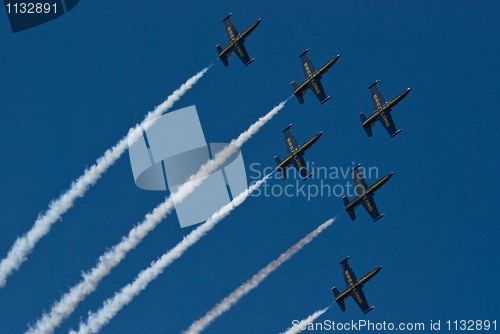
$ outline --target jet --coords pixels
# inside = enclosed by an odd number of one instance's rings
[[[245,41],[256,28],[260,23],[262,19],[260,19],[244,31],[243,33],[239,34],[230,19],[231,12],[223,21],[229,43],[224,50],[220,47],[219,43],[216,47],[220,59],[227,69],[228,65],[229,67],[228,59],[232,54],[233,50],[244,64],[247,66],[255,60],[255,58],[250,60],[249,56],[244,45]]]
[[[351,296],[365,314],[372,310],[374,307],[369,307],[368,303],[366,299],[362,290],[365,284],[375,276],[382,268],[382,266],[375,269],[369,273],[359,280],[358,281],[348,261],[349,256],[340,263],[342,269],[346,285],[346,289],[341,293],[333,286],[332,290],[335,297],[335,301],[344,313],[346,309],[345,304],[345,299],[350,296]]]
[[[399,104],[409,93],[412,89],[411,87],[389,102],[386,103],[376,84],[381,80],[378,80],[369,87],[373,106],[375,112],[367,119],[361,112],[359,116],[361,120],[362,126],[370,139],[372,136],[372,128],[376,123],[377,119],[385,128],[391,138],[399,134],[402,130],[397,130],[391,115],[392,108]]]
[[[373,198],[375,192],[378,190],[393,176],[393,172],[389,174],[368,188],[366,181],[364,180],[362,172],[359,171],[360,164],[352,170],[356,197],[350,202],[345,195],[342,198],[346,210],[353,221],[356,219],[354,210],[355,212],[361,203],[363,206],[375,222],[385,216],[385,214],[380,215]]]
[[[309,174],[303,156],[307,150],[311,148],[322,135],[323,131],[318,134],[301,146],[298,145],[291,131],[292,123],[287,128],[283,130],[284,136],[285,138],[287,151],[289,155],[282,161],[276,155],[274,158],[278,171],[281,173],[283,180],[287,180],[287,171],[291,164],[299,171],[299,175],[303,178],[303,181],[305,181],[314,174],[313,173]]]
[[[321,83],[321,79],[323,75],[327,73],[332,66],[336,63],[340,56],[340,55],[330,61],[320,69],[321,70],[316,71],[307,53],[310,50],[308,49],[299,56],[300,60],[301,59],[305,80],[299,87],[293,80],[291,84],[294,91],[294,94],[297,98],[300,104],[303,105],[304,101],[304,95],[306,95],[308,87],[314,93],[322,104],[329,100],[331,96],[326,97],[324,89]]]

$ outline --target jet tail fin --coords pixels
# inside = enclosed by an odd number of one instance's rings
[[[342,311],[343,312],[347,311],[346,310],[345,304],[344,300],[339,300],[337,303]]]
[[[356,216],[355,215],[354,210],[351,210],[347,211],[352,221],[355,221],[356,220]]]
[[[344,299],[340,299],[342,300],[336,300],[336,302],[339,306],[342,311],[343,312],[347,311],[346,310]],[[333,287],[332,290],[335,297],[336,299],[340,293],[339,292],[336,288],[337,287]]]
[[[283,179],[284,180],[288,179],[287,178],[287,175],[286,170],[280,167],[279,169],[278,167],[278,171],[280,172]]]
[[[354,220],[356,219],[354,209],[352,209],[347,211],[352,221],[356,221]],[[342,199],[344,203],[345,207],[347,207],[350,203],[349,199],[345,196],[343,196]]]
[[[304,99],[302,94],[298,94],[300,95],[296,95],[297,98],[301,106],[302,105],[304,104]]]
[[[223,57],[220,58],[220,59],[226,68],[229,66],[227,57],[225,56]]]
[[[219,58],[227,69],[228,65],[229,67],[227,56],[220,57],[220,55],[222,52],[223,51],[219,44],[217,46],[216,44],[216,49],[219,55]]]
[[[284,181],[285,179],[286,181],[287,177],[286,170],[283,168],[282,167],[278,168],[278,170],[281,174]],[[274,158],[277,168],[281,163],[281,161],[278,156],[275,156]]]
[[[365,117],[363,113],[360,113],[359,117],[360,117],[362,123],[363,125],[365,121],[366,123],[367,118]]]
[[[301,93],[297,94],[299,95],[295,95],[297,98],[300,104],[303,105],[304,101],[303,94]],[[294,81],[292,81],[291,84],[295,94],[295,92],[296,92],[299,87],[297,83]]]
[[[367,134],[370,139],[372,136],[372,129],[371,125],[367,125],[369,126],[363,126],[363,128]],[[366,122],[367,118],[365,117],[363,113],[359,113],[361,114],[359,115],[362,125]]]

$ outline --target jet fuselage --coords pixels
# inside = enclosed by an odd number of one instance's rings
[[[325,73],[336,63],[340,56],[339,54],[338,56],[325,65],[325,66],[318,71],[312,73],[307,64],[307,63],[304,64],[304,68],[306,73],[307,73],[308,77],[294,92],[295,96],[302,94],[303,91],[310,88],[318,95],[321,91],[317,84],[315,80],[319,80],[322,76]],[[307,52],[309,50],[309,49],[305,51]]]
[[[322,136],[323,132],[322,130],[318,135],[315,136],[303,145],[296,149],[277,166],[277,169],[282,168],[284,168],[290,164],[292,159],[298,163],[301,168],[300,161],[296,157],[298,154],[306,151],[314,145],[318,139]]]
[[[228,32],[232,39],[232,42],[219,54],[219,58],[226,56],[233,51],[237,52],[242,56],[243,56],[243,52],[239,47],[238,42],[243,42],[246,38],[248,36],[253,32],[260,23],[262,19],[260,19],[252,25],[246,30],[244,32],[237,36],[236,37],[230,27],[227,28]]]
[[[383,178],[373,185],[368,189],[367,190],[365,189],[362,195],[358,196],[351,201],[346,207],[346,210],[354,209],[354,210],[360,205],[362,200],[363,200],[368,204],[366,205],[370,205],[368,200],[366,196],[375,192],[379,189],[392,177],[394,173],[392,172]]]
[[[411,87],[405,91],[395,98],[389,102],[385,103],[384,105],[380,105],[378,110],[373,113],[361,126],[366,127],[382,118],[385,122],[389,122],[388,121],[385,117],[385,113],[391,111],[391,109],[398,105],[409,93],[412,89]]]
[[[359,300],[360,296],[361,295],[357,294],[356,288],[358,287],[361,288],[379,272],[382,268],[382,266],[380,266],[372,271],[357,282],[352,281],[348,272],[344,273],[346,276],[350,285],[349,287],[348,287],[341,293],[336,297],[335,302],[337,302],[346,298],[353,294],[355,298]]]

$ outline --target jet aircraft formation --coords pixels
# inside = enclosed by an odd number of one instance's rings
[[[372,138],[372,129],[378,120],[392,138],[401,132],[401,129],[397,130],[391,115],[392,109],[402,101],[411,91],[411,87],[388,102],[385,101],[377,86],[379,79],[373,84],[368,87],[374,110],[373,114],[368,118],[361,112],[359,116],[363,127],[369,138]],[[346,196],[342,198],[345,208],[352,221],[356,220],[355,211],[361,204],[375,222],[386,215],[380,214],[373,198],[375,192],[380,189],[393,175],[393,171],[369,187],[364,179],[363,173],[359,170],[360,164],[351,171],[354,179],[356,197],[350,201]],[[316,96],[322,105],[332,97],[327,96],[321,82],[322,77],[329,71],[338,60],[340,55],[335,57],[317,71],[308,56],[309,48],[299,56],[301,63],[305,80],[300,86],[295,81],[291,82],[293,93],[302,106],[304,102],[304,98],[309,88]],[[276,155],[274,158],[277,168],[285,182],[287,178],[287,170],[293,165],[299,172],[300,177],[305,181],[311,177],[314,173],[309,174],[303,155],[316,143],[323,133],[322,131],[301,146],[298,145],[291,130],[291,124],[283,130],[288,156],[282,161]],[[370,280],[381,270],[383,266],[377,267],[358,281],[348,261],[349,256],[340,263],[347,288],[341,294],[334,286],[332,290],[336,301],[342,311],[346,310],[345,299],[350,296],[365,314],[375,308],[369,306],[362,289],[366,283]],[[260,23],[260,19],[249,27],[243,33],[239,34],[230,19],[231,13],[223,21],[229,43],[224,50],[218,44],[216,48],[220,59],[226,68],[228,67],[228,59],[234,51],[246,67],[256,59],[251,59],[243,44]]]

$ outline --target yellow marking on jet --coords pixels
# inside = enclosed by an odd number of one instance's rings
[[[369,188],[368,192],[372,191],[377,185],[381,183],[385,180],[386,180],[388,176],[385,177],[381,180],[375,184],[371,187]]]
[[[371,211],[373,210],[373,209],[369,201],[366,196],[364,196],[364,200],[370,212]]]
[[[286,162],[292,158],[292,156],[290,155],[277,167],[279,167],[283,166]]]
[[[226,53],[226,51],[233,47],[234,43],[234,41],[228,45],[221,53],[221,55],[225,53]]]
[[[360,202],[362,198],[361,196],[358,196],[354,198],[349,204],[346,208],[346,210],[350,210],[352,208],[354,211],[354,208],[358,206],[360,204],[357,202]]]
[[[312,139],[302,146],[300,148],[299,152],[302,151],[303,148],[305,147],[316,138],[316,136],[312,138]]]
[[[260,22],[257,22],[255,23],[246,30],[241,34],[239,35],[242,36],[243,36],[250,30]]]
[[[232,40],[234,41],[235,38],[233,33],[231,27],[228,27],[227,29]]]
[[[318,71],[316,72],[314,76],[318,75],[333,62],[336,60],[334,59],[329,62]]]
[[[338,299],[352,291],[352,292],[355,296],[359,304],[360,302],[360,305],[363,301],[358,293],[355,288],[357,285],[352,280],[350,276],[349,271],[345,271],[345,273],[344,273],[351,287],[344,292],[343,294],[336,298]]]
[[[386,126],[389,127],[390,125],[390,123],[385,115],[385,113],[381,113],[383,119]]]
[[[310,79],[309,79],[306,81],[300,86],[299,87],[294,93],[294,94],[298,92],[303,90],[304,89],[303,87],[307,85],[309,83]]]
[[[306,70],[309,79],[305,82],[308,83],[310,82],[313,86],[317,94],[321,93],[319,88],[314,80],[312,80],[316,74],[313,76],[307,62],[303,64]],[[305,84],[303,84],[296,90],[300,90]]]
[[[300,164],[295,157],[296,153],[292,153],[294,154],[291,154],[283,161],[281,163],[277,168],[282,168],[283,165],[287,164],[290,159],[294,158],[294,160],[298,163],[299,167],[299,170],[301,166]]]
[[[364,277],[359,281],[357,285],[361,285],[360,284],[362,285],[365,282],[372,276],[377,273],[375,272],[373,272]]]
[[[244,54],[242,50],[241,49],[237,43],[236,46],[235,46],[238,51],[240,55],[240,56],[244,56]]]
[[[354,288],[353,292],[356,297],[357,300],[360,305],[363,301],[355,289]]]
[[[293,156],[299,170],[300,171],[302,167],[300,161],[297,157],[296,154],[293,154]]]
[[[381,111],[378,111],[376,112],[368,119],[363,123],[363,127],[364,126],[367,124],[369,124],[373,122],[375,118],[376,119],[379,116],[380,112]]]
[[[373,96],[373,97],[376,103],[378,109],[380,109],[381,105],[378,98],[376,94]]]
[[[311,72],[309,68],[307,61],[305,64],[304,62],[304,66],[309,77],[310,79],[311,77]]]
[[[347,295],[351,292],[352,287],[351,287],[347,289],[344,292],[336,298],[337,300],[342,298],[343,297]]]
[[[318,95],[320,92],[320,90],[317,85],[315,81],[313,80],[312,79],[311,83],[315,89],[315,90]]]

